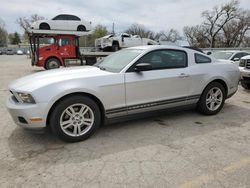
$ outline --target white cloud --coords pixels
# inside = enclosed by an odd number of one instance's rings
[[[105,24],[111,31],[112,23],[114,22],[116,27],[116,31],[122,31],[134,23],[139,23],[154,31],[165,30],[172,28],[182,31],[182,28],[187,25],[192,25],[199,24],[202,20],[200,16],[202,11],[210,9],[216,5],[230,1],[228,0],[215,1],[205,0],[143,0],[134,1],[130,0],[93,0],[89,1],[75,0],[70,1],[64,0],[56,0],[52,1],[48,0],[22,0],[24,1],[17,0],[1,1],[0,13],[1,11],[1,17],[6,23],[8,32],[21,31],[19,27],[15,22],[18,17],[23,16],[29,17],[32,14],[37,13],[49,19],[60,13],[68,13],[77,15],[80,17],[92,22],[94,25],[99,24]],[[240,0],[241,7],[250,7],[250,0]]]

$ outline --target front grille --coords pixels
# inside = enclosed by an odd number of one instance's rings
[[[249,69],[250,69],[250,59],[247,59],[246,62],[246,68]]]

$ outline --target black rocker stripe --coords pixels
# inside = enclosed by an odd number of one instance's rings
[[[145,108],[158,106],[162,105],[175,103],[180,102],[184,102],[182,101],[188,100],[199,99],[200,97],[200,95],[195,95],[187,97],[183,97],[172,99],[165,100],[152,102],[128,106],[126,107],[117,108],[106,110],[106,114],[110,114],[123,112],[128,110],[128,111],[140,109]]]

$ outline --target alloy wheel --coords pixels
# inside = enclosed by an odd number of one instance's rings
[[[89,131],[93,125],[94,123],[94,114],[91,108],[88,106],[84,104],[73,104],[65,109],[61,115],[60,120],[60,124],[62,131],[66,134],[70,136],[77,137],[83,135]]]

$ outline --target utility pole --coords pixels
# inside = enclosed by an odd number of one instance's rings
[[[113,21],[112,28],[112,34],[115,34],[114,27],[114,23]]]

